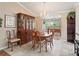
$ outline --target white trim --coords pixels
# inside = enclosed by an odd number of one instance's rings
[[[28,9],[19,2],[16,3],[18,4],[25,9],[25,10],[30,12],[31,14],[32,12],[32,16],[36,16],[35,15],[32,11]]]

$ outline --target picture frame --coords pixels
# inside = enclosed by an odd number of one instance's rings
[[[6,28],[15,28],[16,26],[16,16],[9,15],[5,15],[5,23],[4,23]]]

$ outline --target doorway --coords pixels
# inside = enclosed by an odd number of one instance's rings
[[[75,12],[73,10],[71,13],[70,11],[67,17],[67,41],[73,43],[75,39]]]

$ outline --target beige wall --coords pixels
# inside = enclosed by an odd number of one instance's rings
[[[26,10],[21,6],[17,3],[13,3],[9,2],[11,3],[7,2],[9,3],[0,3],[0,16],[3,20],[2,27],[0,27],[0,49],[6,48],[7,44],[6,33],[6,29],[17,29],[15,28],[4,28],[4,25],[5,15],[15,15],[15,14],[20,12],[23,13],[31,15],[34,15],[32,13],[27,10]]]
[[[69,9],[71,10],[62,11],[62,13],[60,13],[61,17],[61,39],[65,40],[66,42],[67,40],[67,16],[70,11],[74,11],[74,9]]]
[[[41,31],[42,29],[42,23],[43,25],[42,20],[40,17],[36,17],[35,20],[35,24],[36,22],[35,27],[38,31]]]
[[[67,40],[67,14],[69,13],[62,13],[61,16],[61,39],[66,40]]]

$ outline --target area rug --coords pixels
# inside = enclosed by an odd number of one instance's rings
[[[3,50],[0,51],[0,56],[10,56],[8,53]]]

